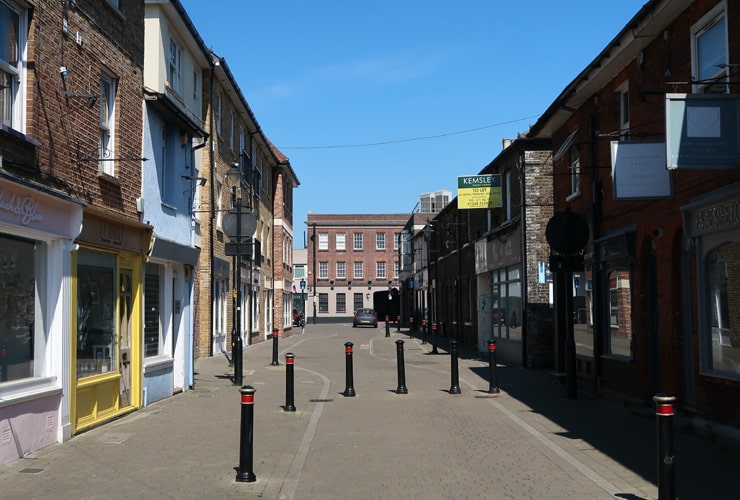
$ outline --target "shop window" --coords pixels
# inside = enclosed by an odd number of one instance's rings
[[[156,356],[162,353],[162,285],[162,279],[161,266],[157,264],[148,263],[146,267],[144,293],[144,356],[149,357]]]
[[[581,356],[593,358],[593,294],[591,274],[590,271],[578,271],[573,273],[572,284],[573,301],[572,302],[572,309],[574,336],[576,343],[576,353]]]
[[[43,295],[42,291],[43,279],[39,279],[45,257],[45,248],[43,244],[29,240],[6,237],[0,237],[0,382],[16,380],[43,375],[43,353],[45,349],[45,337],[39,299]]]
[[[118,368],[116,321],[115,311],[116,287],[116,256],[112,254],[83,249],[78,251],[77,282],[77,379],[117,370]]]
[[[607,280],[609,289],[608,296],[609,305],[608,309],[609,325],[608,331],[607,354],[627,357],[631,357],[632,328],[631,313],[631,282],[629,270],[624,269],[614,269],[609,272]]]
[[[494,337],[521,340],[522,308],[520,270],[517,265],[493,271],[493,282],[491,291],[492,309],[492,324]]]
[[[710,324],[709,334],[706,339],[711,346],[708,369],[733,375],[740,375],[740,243],[734,242],[727,242],[715,248],[708,253],[705,259],[705,268],[707,279],[705,291],[708,308],[708,317]]]

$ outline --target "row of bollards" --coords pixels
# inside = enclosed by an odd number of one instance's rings
[[[673,432],[673,404],[677,398],[663,394],[652,397],[656,405],[656,414],[658,445],[657,450],[658,478],[658,500],[675,500],[675,462]],[[240,449],[240,455],[236,478],[236,482],[253,482],[257,480],[253,468],[254,406],[255,389],[248,385],[240,387],[241,401]],[[294,366],[295,354],[288,352],[286,356],[286,396],[284,410],[288,412],[295,412],[294,393]],[[355,397],[353,370],[353,342],[345,342],[346,373],[346,385],[343,395],[347,397]],[[488,340],[489,364],[489,393],[497,395],[500,391],[497,380],[496,341]],[[398,379],[397,394],[408,394],[405,375],[404,348],[404,341],[399,339],[396,343],[397,349],[397,373]],[[458,341],[450,341],[451,376],[450,394],[460,394],[458,363]],[[273,365],[278,364],[274,354]]]

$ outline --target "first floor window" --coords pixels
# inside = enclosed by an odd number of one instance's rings
[[[0,383],[43,375],[43,354],[45,350],[45,341],[43,317],[41,313],[43,279],[39,279],[46,253],[45,244],[31,240],[2,236],[0,240],[0,346],[5,363],[0,373]]]
[[[354,279],[363,279],[363,271],[364,271],[363,267],[363,262],[354,262]]]
[[[114,167],[115,147],[115,112],[116,80],[105,74],[101,76],[100,85],[100,94],[99,135],[99,168],[100,172],[111,176],[115,175]]]
[[[385,279],[386,275],[386,262],[377,262],[376,265],[376,278],[379,279]]]
[[[385,244],[385,233],[379,233],[381,232],[377,233],[376,234],[376,249],[379,250],[385,250],[386,245]]]
[[[336,233],[336,250],[339,251],[345,251],[346,249],[346,234],[344,233]]]
[[[353,249],[356,251],[361,251],[363,248],[363,233],[353,233]]]
[[[336,298],[336,312],[341,313],[339,312],[343,313],[346,312],[346,297],[345,293],[337,293]]]
[[[328,294],[326,293],[319,293],[319,312],[322,313],[328,313]]]
[[[319,279],[328,279],[329,275],[328,270],[328,262],[319,262]]]
[[[346,279],[346,263],[344,262],[337,262],[336,265],[336,277],[338,280],[342,280]]]

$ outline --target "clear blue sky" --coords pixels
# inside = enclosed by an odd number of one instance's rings
[[[181,0],[206,45],[226,60],[265,134],[289,159],[301,183],[294,193],[294,246],[303,247],[306,213],[411,213],[423,192],[447,189],[456,197],[456,177],[479,173],[501,150],[502,140],[527,131],[566,86],[616,35],[647,0],[533,0],[525,1],[479,0],[442,1],[434,0],[318,1],[292,0]]]

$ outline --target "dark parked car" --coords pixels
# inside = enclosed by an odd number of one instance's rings
[[[359,325],[364,325],[371,326],[377,328],[378,324],[378,320],[377,315],[374,309],[367,308],[363,308],[356,311],[353,320],[353,327],[357,327]]]

